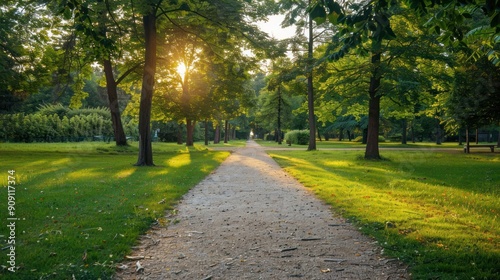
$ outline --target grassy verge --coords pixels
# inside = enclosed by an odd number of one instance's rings
[[[386,254],[400,259],[409,264],[414,279],[500,279],[500,225],[498,218],[500,211],[500,159],[497,153],[463,154],[414,151],[386,151],[382,154],[387,158],[382,161],[362,161],[362,151],[270,151],[271,156],[290,173],[325,201],[330,204],[343,216],[356,223],[363,232],[376,238]]]
[[[464,146],[460,146],[456,143],[449,142],[438,145],[434,143],[428,142],[409,143],[405,145],[395,142],[384,142],[379,144],[380,148],[391,148],[412,149],[416,148],[437,149],[455,149],[460,150]],[[346,140],[344,141],[331,140],[327,141],[317,141],[316,144],[318,149],[339,148],[355,148],[364,149],[366,145],[359,142],[351,142]],[[273,141],[255,140],[261,145],[267,147],[294,148],[302,148],[307,149],[307,145],[294,145],[288,146],[284,141],[280,146],[277,142]]]
[[[244,147],[246,144],[247,140],[231,140],[226,143],[220,142],[219,144],[215,144],[211,143],[207,146],[206,147],[210,149],[211,148],[230,147]],[[201,142],[200,144],[202,144]]]
[[[110,279],[116,265],[128,253],[140,234],[145,232],[153,222],[166,223],[163,217],[179,198],[223,161],[230,153],[208,151],[203,145],[192,148],[172,144],[154,143],[156,167],[135,167],[137,147],[116,148],[113,144],[97,143],[33,144],[2,144],[0,146],[0,184],[7,185],[8,170],[15,170],[15,217],[20,219],[15,222],[15,257],[16,273],[4,269],[0,270],[0,279],[73,279]],[[2,222],[0,244],[4,249],[0,257],[0,264],[9,267],[7,254],[10,250],[7,245],[10,232],[7,227],[9,215],[7,207],[9,192],[4,186],[0,193],[0,218]]]

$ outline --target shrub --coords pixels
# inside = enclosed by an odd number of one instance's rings
[[[66,107],[59,103],[57,104],[44,104],[39,107],[38,112],[39,113],[43,115],[51,115],[56,114],[61,118],[69,113],[70,109]]]
[[[287,143],[302,145],[307,145],[309,141],[309,131],[307,130],[293,130],[291,131],[286,133],[284,139]]]
[[[89,108],[71,109],[67,114],[69,118],[73,117],[74,116],[81,116],[98,115],[103,118],[110,118],[110,112],[109,108],[103,107],[99,107],[95,108]]]
[[[359,136],[357,137],[353,140],[351,141],[356,142],[357,142],[361,143],[363,140],[363,136]],[[386,142],[386,138],[385,140],[384,136],[379,135],[379,143],[381,143]]]
[[[265,139],[267,141],[274,141],[275,139],[274,133],[268,133],[270,134],[266,134]]]
[[[28,114],[21,113],[0,115],[0,140],[4,141],[25,142],[43,142],[66,141],[79,141],[97,135],[113,135],[113,131],[112,124],[109,112],[106,108],[89,108],[76,111],[67,109],[61,105],[42,105],[39,112]],[[128,124],[133,136],[138,133],[132,128],[133,122],[128,121]],[[76,115],[71,115],[69,111],[81,113]]]

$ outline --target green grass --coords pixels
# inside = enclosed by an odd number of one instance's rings
[[[137,157],[137,147],[116,148],[113,144],[99,143],[20,144],[1,143],[0,148],[0,184],[7,185],[8,170],[15,170],[16,192],[15,217],[20,218],[16,223],[16,265],[20,268],[15,274],[4,269],[0,271],[0,279],[71,279],[73,275],[77,279],[110,279],[117,265],[130,250],[140,234],[144,233],[155,221],[165,226],[165,212],[173,208],[177,200],[223,161],[230,153],[209,151],[203,146],[188,147],[173,144],[153,143],[155,167],[133,167]],[[6,247],[8,234],[7,187],[2,187],[0,194],[0,220],[2,224],[0,231],[2,248]],[[0,263],[7,266],[7,250],[1,250]]]
[[[207,146],[206,147],[210,149],[210,148],[225,147],[244,147],[246,144],[247,140],[231,140],[227,142],[229,143],[223,143],[223,139],[219,144],[213,144],[213,142],[209,142],[211,143]],[[205,143],[200,143],[200,145],[203,144]]]
[[[365,233],[374,237],[384,249],[385,254],[401,259],[409,265],[414,279],[500,279],[500,224],[498,218],[500,211],[500,158],[497,153],[479,153],[471,154],[426,152],[422,151],[385,151],[381,154],[386,158],[381,161],[367,161],[362,159],[363,151],[270,151],[271,156],[290,173],[322,199],[333,206],[338,213],[352,221]]]
[[[439,149],[455,149],[460,150],[464,147],[457,144],[459,143],[448,142],[438,145],[434,143],[430,142],[421,142],[413,143],[409,142],[408,144],[404,145],[397,142],[385,142],[379,143],[381,148],[399,148],[403,149],[416,148]],[[342,141],[334,140],[330,140],[328,141],[317,141],[316,144],[318,149],[339,148],[355,148],[364,149],[366,145],[359,142],[354,142],[346,140]],[[289,146],[284,142],[280,145],[273,141],[255,140],[261,145],[267,147],[294,148],[302,148],[306,149],[308,145],[293,145]]]

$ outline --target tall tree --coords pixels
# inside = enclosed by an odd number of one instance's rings
[[[128,18],[132,17],[130,9],[126,9],[128,4],[123,1],[116,1],[112,3],[106,0],[98,0],[82,2],[73,0],[63,2],[63,6],[59,7],[60,11],[68,20],[73,19],[71,35],[69,39],[74,41],[75,47],[68,50],[69,55],[76,57],[80,57],[82,52],[86,54],[83,59],[82,63],[86,65],[90,65],[96,62],[102,65],[106,83],[106,89],[111,118],[113,124],[115,143],[119,146],[127,145],[127,142],[121,118],[121,114],[118,101],[118,85],[130,74],[138,68],[139,64],[138,59],[134,54],[137,50],[138,46],[137,42],[138,34],[134,34],[135,27],[129,24]],[[117,66],[123,66],[121,75],[117,77]],[[122,14],[119,16],[113,11],[120,10]],[[82,67],[77,65],[77,71],[81,71]],[[134,60],[131,64],[126,61],[131,59]],[[77,48],[80,48],[80,53],[76,53]],[[127,40],[127,44],[122,43]],[[74,38],[75,34],[78,38]]]
[[[313,77],[315,61],[313,55],[316,36],[314,32],[317,26],[313,21],[313,17],[308,12],[308,6],[311,6],[312,0],[305,1],[280,1],[280,10],[286,12],[285,18],[282,25],[286,27],[295,25],[297,28],[297,38],[292,40],[292,49],[303,48],[297,43],[303,35],[303,30],[307,30],[307,40],[305,64],[305,73],[307,84],[307,100],[309,131],[310,131],[307,151],[308,150],[316,150],[316,118],[314,110],[315,110]]]
[[[363,41],[368,40],[371,66],[368,93],[369,97],[368,128],[367,143],[365,151],[365,159],[380,159],[378,140],[380,113],[380,100],[381,96],[379,92],[381,84],[382,74],[381,59],[383,51],[383,41],[395,38],[395,35],[391,27],[389,19],[392,13],[387,6],[379,5],[371,2],[367,3],[354,4],[345,11],[343,11],[338,3],[331,1],[327,1],[324,7],[320,2],[313,6],[310,11],[311,17],[323,23],[328,17],[333,23],[345,26],[340,32],[337,40],[341,40],[343,44],[342,48],[329,57],[333,59],[339,59],[345,55],[353,48],[363,47]],[[325,8],[328,9],[328,13],[330,17],[326,13]]]
[[[309,136],[308,151],[316,150],[316,118],[314,112],[314,98],[313,75],[313,67],[314,63],[313,58],[314,40],[313,27],[313,21],[312,16],[308,15],[308,62],[307,83],[308,108],[309,116],[308,114],[309,126]],[[311,0],[309,0],[309,5],[311,4]]]
[[[365,159],[379,159],[380,155],[378,142],[379,136],[381,104],[381,99],[384,95],[395,101],[406,99],[411,99],[412,91],[396,89],[407,88],[413,82],[413,87],[417,86],[422,90],[431,90],[433,84],[423,78],[420,64],[433,63],[437,61],[446,61],[446,55],[433,36],[424,36],[424,32],[420,29],[418,20],[402,6],[395,5],[389,6],[374,2],[354,4],[344,11],[336,2],[327,2],[328,15],[324,6],[318,4],[312,8],[311,14],[321,21],[328,19],[342,26],[340,32],[335,35],[326,52],[327,56],[332,60],[336,61],[351,53],[361,56],[369,56],[369,64],[363,67],[347,68],[352,74],[368,77],[368,126]],[[349,80],[356,76],[352,75],[344,78]]]
[[[175,79],[173,75],[164,79],[160,79],[162,88],[171,95],[166,97],[171,101],[164,109],[173,111],[163,115],[179,120],[181,115],[188,127],[188,136],[192,136],[192,132],[196,122],[209,118],[214,108],[207,108],[208,105],[218,103],[221,111],[226,115],[231,115],[239,110],[243,95],[246,90],[244,84],[247,78],[248,67],[254,63],[242,53],[244,49],[254,49],[259,53],[268,39],[248,19],[259,19],[265,15],[265,9],[262,3],[267,1],[259,1],[255,3],[255,9],[251,9],[248,3],[244,1],[215,1],[210,3],[194,1],[189,3],[183,3],[176,9],[161,5],[157,14],[162,21],[160,27],[162,36],[160,41],[162,45],[161,54],[166,62],[161,64],[175,69],[182,62],[189,70],[182,74],[184,79]],[[192,51],[190,61],[183,61],[182,57],[186,58],[186,51],[190,47]],[[175,51],[175,45],[182,46],[183,51]],[[173,69],[159,69],[163,71],[174,73]],[[192,137],[188,137],[188,145],[192,145]],[[176,89],[180,81],[181,87]]]
[[[154,164],[153,159],[151,135],[151,116],[152,100],[155,82],[156,64],[157,59],[156,55],[157,43],[157,34],[156,15],[159,8],[159,3],[148,3],[143,12],[142,17],[144,32],[144,41],[145,47],[143,75],[141,92],[139,116],[139,148],[138,159],[135,165],[138,166],[153,166]]]

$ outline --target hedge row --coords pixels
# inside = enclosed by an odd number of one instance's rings
[[[100,114],[93,112],[86,115],[74,115],[69,117],[65,115],[62,116],[56,113],[48,115],[40,112],[29,114],[20,113],[16,114],[0,115],[0,141],[17,142],[60,142],[73,141],[92,140],[97,136],[107,137],[110,138],[113,134],[112,123],[109,114],[107,118]],[[131,121],[124,122],[125,135],[135,137],[137,134],[137,125]]]
[[[294,144],[303,145],[307,145],[309,141],[309,134],[310,136],[309,130],[293,130],[291,131],[286,133],[284,137],[284,139],[287,143]]]

